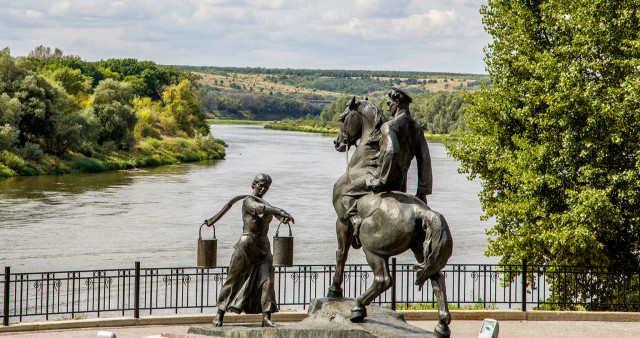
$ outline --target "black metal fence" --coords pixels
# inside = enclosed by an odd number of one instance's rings
[[[189,267],[167,268],[142,268],[137,261],[132,269],[120,269],[21,273],[12,273],[9,267],[5,268],[4,278],[0,284],[3,326],[13,322],[73,318],[127,316],[138,318],[143,315],[179,313],[213,313],[219,291],[228,271],[228,267],[206,270]],[[450,264],[444,270],[448,299],[451,307],[541,309],[576,309],[622,311],[640,311],[640,274],[638,268],[610,269],[591,267],[528,265],[524,260],[522,265]],[[276,268],[275,283],[277,301],[281,309],[305,309],[312,298],[324,297],[335,272],[334,265],[299,265],[289,268]],[[428,281],[421,290],[414,286],[415,276],[412,264],[396,264],[393,259],[394,286],[373,302],[378,305],[389,305],[395,309],[396,305],[429,304],[435,306],[436,301]],[[346,265],[344,291],[346,297],[357,297],[372,284],[373,275],[368,265]]]

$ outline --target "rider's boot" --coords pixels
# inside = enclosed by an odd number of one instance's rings
[[[352,215],[350,218],[350,222],[352,223],[354,230],[353,238],[352,240],[352,244],[351,244],[354,249],[358,249],[362,247],[359,237],[360,226],[361,226],[363,220],[360,216],[356,215]]]

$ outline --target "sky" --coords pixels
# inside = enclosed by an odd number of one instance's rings
[[[89,61],[113,58],[133,58],[153,61],[160,64],[215,66],[282,68],[421,71],[486,74],[483,48],[492,41],[484,30],[479,9],[487,0],[190,0],[0,0],[0,49],[8,47],[12,56],[25,56],[38,45],[61,49],[65,55],[77,55]]]

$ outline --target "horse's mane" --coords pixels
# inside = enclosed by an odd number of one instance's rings
[[[381,133],[380,128],[387,120],[382,111],[378,106],[371,102],[367,99],[360,101],[362,112],[368,109],[374,109],[374,127],[371,131],[370,136],[368,143],[378,143],[381,139]]]

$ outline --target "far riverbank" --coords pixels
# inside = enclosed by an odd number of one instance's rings
[[[337,135],[339,129],[338,127],[314,126],[305,124],[304,121],[296,121],[292,122],[288,121],[264,121],[242,120],[210,119],[206,119],[209,124],[220,125],[232,124],[241,125],[263,125],[267,129],[287,131],[294,131],[312,133]],[[443,142],[448,141],[457,141],[458,137],[447,134],[432,134],[425,132],[424,136],[427,140]]]
[[[191,162],[213,159],[221,159],[225,157],[224,141],[212,137],[208,135],[191,138],[171,138],[160,140],[153,138],[142,139],[130,150],[109,149],[105,147],[98,148],[92,154],[82,154],[70,151],[61,155],[44,154],[38,159],[27,160],[16,154],[5,150],[0,153],[0,179],[18,176],[54,175],[74,173],[91,173],[115,170],[123,170],[153,167],[161,165]]]
[[[291,131],[295,131],[315,133],[328,134],[337,135],[339,129],[330,127],[321,127],[306,125],[302,123],[274,122],[272,122],[265,125],[265,128],[269,129]],[[424,135],[425,139],[433,141],[457,141],[457,136],[453,136],[446,134],[430,134],[425,132]]]

